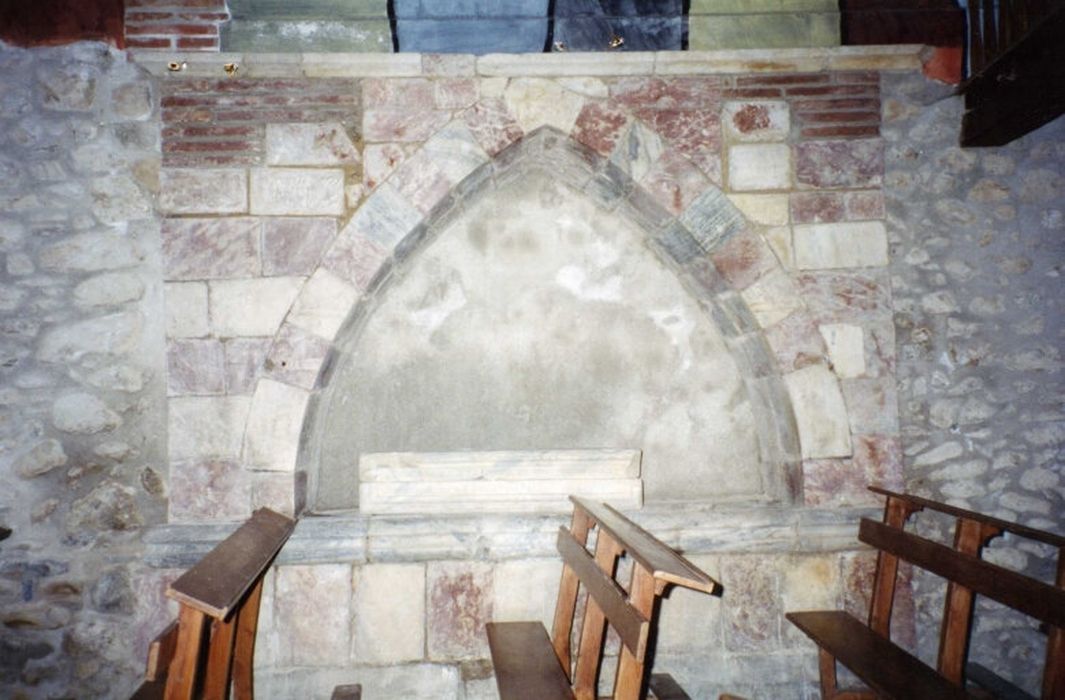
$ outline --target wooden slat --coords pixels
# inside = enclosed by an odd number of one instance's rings
[[[635,653],[626,646],[622,647],[619,656],[618,667],[615,682],[614,700],[639,700],[643,697],[646,656],[646,644],[642,654]],[[653,616],[656,590],[656,584],[652,574],[641,566],[638,562],[633,562],[628,600],[629,606],[649,621]]]
[[[146,665],[145,680],[150,681],[164,680],[175,653],[178,637],[178,624],[176,620],[168,625],[149,645],[148,656]]]
[[[567,675],[559,662],[545,628],[538,622],[507,622],[503,623],[487,623],[486,628],[496,681],[500,696],[503,700],[553,700],[557,699],[572,700],[575,696],[569,685]]]
[[[898,493],[874,486],[868,487],[871,492],[905,501],[921,507],[959,517],[964,518],[991,525],[1003,531],[1057,547],[1065,547],[1065,537],[1012,522],[930,500],[919,496]]]
[[[567,566],[563,566],[552,627],[552,642],[559,660],[569,677],[572,672],[572,657],[571,653],[572,635],[579,589],[579,580],[575,572]],[[587,542],[589,531],[592,525],[589,515],[576,507],[572,515],[570,531],[575,540],[584,548]]]
[[[1048,637],[1042,692],[1042,700],[1060,700],[1065,697],[1065,628],[1058,626],[1050,629]],[[1065,547],[1058,552],[1057,564],[1056,583],[1059,590],[1065,589]]]
[[[260,577],[240,608],[236,616],[236,639],[233,662],[233,689],[236,700],[251,700],[254,696],[253,673],[253,661],[258,618],[260,613],[260,606],[264,578]]]
[[[179,614],[179,634],[175,656],[168,673],[165,695],[166,700],[192,700],[200,668],[200,658],[206,615],[201,611],[182,604]]]
[[[870,603],[868,624],[871,628],[886,638],[890,638],[890,623],[897,581],[898,557],[884,552],[878,552],[876,569]],[[884,522],[890,527],[901,530],[912,513],[921,509],[922,507],[889,494],[884,511]]]
[[[167,596],[216,618],[225,618],[268,566],[294,529],[295,521],[264,507],[255,512],[252,517],[210,552],[196,565],[176,580],[167,591]]]
[[[335,687],[331,696],[331,700],[361,700],[362,694],[362,687],[358,684],[349,684]]]
[[[202,696],[204,700],[225,700],[229,698],[231,671],[233,656],[234,643],[236,635],[236,620],[234,616],[227,620],[214,619],[211,623],[210,640]]]
[[[878,522],[863,518],[860,525],[859,536],[860,541],[898,556],[930,572],[959,583],[978,594],[986,596],[1042,621],[1061,627],[1065,625],[1065,591],[1043,583],[970,555],[959,553],[948,547],[889,527]]]
[[[649,620],[625,600],[625,593],[612,578],[598,567],[584,547],[579,544],[565,528],[560,528],[557,545],[564,562],[576,573],[581,583],[598,605],[611,625],[617,632],[623,644],[633,653],[642,657],[645,652],[649,625]]]
[[[938,700],[969,698],[963,689],[953,684],[922,662],[845,612],[840,611],[788,612],[785,617],[877,692],[891,698],[906,700],[921,698],[934,698]]]
[[[129,700],[163,700],[165,691],[165,679],[146,681],[139,686],[130,697]]]
[[[598,688],[598,676],[606,629],[606,616],[594,596],[588,594],[583,617],[577,659],[573,676],[573,689],[577,700],[596,700]],[[620,551],[617,543],[606,532],[598,531],[596,542],[595,565],[610,578],[614,575]]]
[[[685,691],[670,674],[664,673],[659,673],[650,675],[649,688],[656,700],[692,700],[690,696]],[[723,694],[719,698],[719,700],[726,700],[730,698],[737,700],[743,699]]]
[[[966,679],[981,689],[988,691],[989,695],[997,700],[1035,700],[1032,696],[984,666],[976,663],[969,663],[966,667]]]
[[[598,522],[599,526],[612,534],[629,556],[643,565],[658,580],[713,594],[721,590],[720,584],[677,553],[608,505],[595,503],[571,495],[570,500],[586,511]]]
[[[941,674],[956,684],[964,685],[964,671],[968,648],[975,595],[972,590],[954,581],[949,580],[941,629],[937,667]],[[986,542],[1002,532],[996,527],[966,518],[958,518],[956,528],[954,550],[978,558]]]

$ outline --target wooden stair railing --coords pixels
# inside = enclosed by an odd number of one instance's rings
[[[149,650],[145,680],[132,697],[136,700],[163,698],[167,700],[224,699],[232,696],[240,700],[251,700],[254,691],[252,664],[264,574],[294,529],[296,521],[263,507],[232,534],[213,549],[198,563],[177,579],[167,590],[167,595],[180,605],[178,620],[170,625],[152,643]]]

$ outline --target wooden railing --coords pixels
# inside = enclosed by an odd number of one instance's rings
[[[1029,33],[1062,4],[1061,0],[968,0],[968,21],[969,75],[974,76],[979,74]]]

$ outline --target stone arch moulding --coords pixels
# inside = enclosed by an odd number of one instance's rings
[[[433,135],[408,161],[442,174],[455,185],[423,214],[389,178],[375,189],[333,242],[289,309],[255,389],[244,434],[242,456],[246,469],[293,473],[296,510],[314,509],[318,485],[316,472],[322,412],[343,339],[357,336],[372,300],[386,288],[411,254],[463,211],[464,203],[488,186],[539,168],[605,208],[634,221],[647,234],[646,244],[671,268],[719,329],[741,373],[755,421],[765,495],[774,503],[802,503],[802,459],[826,457],[850,454],[848,427],[818,422],[821,407],[828,401],[834,410],[843,406],[842,393],[823,346],[797,369],[783,373],[774,357],[773,343],[785,342],[786,333],[766,333],[776,327],[813,326],[789,272],[781,265],[758,227],[750,223],[717,187],[709,183],[677,216],[663,208],[633,177],[630,164],[606,158],[553,126],[539,126],[489,158],[465,123],[456,119]],[[832,454],[809,449],[813,444],[836,444]]]

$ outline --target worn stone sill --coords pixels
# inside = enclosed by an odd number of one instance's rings
[[[568,521],[568,516],[553,515],[401,516],[369,516],[354,514],[301,517],[294,533],[278,557],[278,564],[409,562],[435,560],[504,560],[555,556],[555,541],[559,526]],[[768,506],[721,506],[658,504],[627,513],[632,519],[683,554],[821,552],[856,548],[859,518],[878,516],[879,507],[799,508]],[[146,563],[159,568],[187,568],[238,526],[234,524],[176,524],[157,526],[145,532]]]
[[[462,55],[347,53],[231,53],[130,50],[132,59],[154,75],[170,77],[227,77],[226,66],[235,67],[234,76],[259,78],[326,77],[418,77],[427,76],[530,77],[668,75],[691,75],[817,72],[833,70],[914,71],[921,70],[923,45],[888,45],[815,48],[664,52],[604,52]],[[180,70],[171,70],[171,64],[181,66]]]

